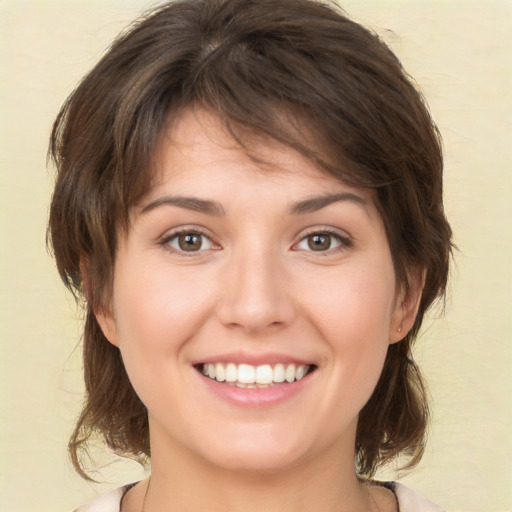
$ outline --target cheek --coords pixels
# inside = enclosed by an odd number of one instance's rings
[[[359,411],[369,398],[380,376],[389,344],[389,332],[395,297],[394,273],[387,267],[381,268],[377,265],[374,271],[369,271],[367,266],[361,271],[346,272],[341,276],[331,276],[317,282],[316,294],[309,296],[309,303],[306,307],[310,313],[310,320],[327,346],[326,357],[326,365],[332,365],[332,374],[336,384],[332,391],[337,394],[339,400],[351,401],[355,411]],[[334,281],[339,286],[331,286]]]
[[[172,342],[177,333],[186,338],[188,333],[203,316],[211,299],[211,291],[207,285],[211,280],[201,278],[201,272],[185,269],[179,272],[170,273],[166,265],[146,265],[137,265],[136,271],[131,272],[131,268],[120,268],[120,275],[129,276],[119,279],[119,286],[114,288],[114,295],[117,299],[114,305],[114,313],[116,318],[120,340],[131,338],[136,339],[147,346],[161,341]]]
[[[358,347],[373,345],[379,341],[387,345],[388,341],[390,324],[394,308],[395,294],[395,285],[393,272],[389,270],[388,266],[384,266],[384,271],[377,267],[370,271],[368,267],[344,272],[334,272],[321,276],[317,276],[315,280],[315,289],[304,295],[304,309],[310,312],[313,321],[329,340],[351,340]]]
[[[118,271],[119,279],[114,285],[114,312],[119,346],[127,372],[134,387],[144,402],[145,390],[150,388],[158,380],[165,382],[171,378],[178,378],[183,367],[179,364],[183,357],[182,349],[208,315],[209,291],[206,286],[199,286],[198,280],[187,278],[187,271],[171,276],[168,270],[159,265],[147,265],[137,265],[136,271],[129,266],[120,265]]]

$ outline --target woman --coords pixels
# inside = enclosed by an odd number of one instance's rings
[[[423,512],[441,509],[399,484],[374,482],[375,469],[402,453],[412,467],[422,456],[428,413],[424,387],[410,351],[426,310],[446,289],[451,233],[442,206],[442,155],[438,133],[421,98],[389,49],[375,36],[333,8],[310,0],[184,0],[163,5],[122,34],[69,98],[56,120],[49,149],[58,171],[48,227],[59,271],[67,286],[86,301],[87,315],[84,334],[85,405],[69,445],[76,470],[87,477],[80,455],[92,435],[100,435],[115,453],[151,460],[151,478],[134,485],[125,486],[82,507],[79,511],[250,510],[393,511]]]

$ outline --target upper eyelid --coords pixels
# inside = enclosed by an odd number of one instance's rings
[[[292,246],[295,246],[305,238],[314,234],[327,234],[338,238],[343,241],[354,243],[354,237],[346,231],[339,228],[335,228],[331,226],[311,226],[311,227],[303,229],[296,234]],[[158,238],[158,243],[166,244],[172,239],[184,233],[195,233],[204,236],[210,240],[214,245],[221,246],[215,235],[214,235],[208,230],[202,227],[191,225],[184,225],[168,230]]]
[[[158,239],[160,242],[165,241],[185,233],[193,233],[202,235],[209,239],[216,244],[215,237],[207,230],[203,228],[196,226],[189,226],[185,225],[170,229],[164,232]]]
[[[185,228],[186,229],[177,229],[169,231],[157,240],[157,245],[164,249],[167,252],[177,257],[191,258],[195,257],[199,257],[207,255],[212,251],[218,250],[222,248],[213,238],[200,229],[196,228],[189,229]],[[188,251],[174,247],[171,245],[180,235],[189,233],[202,236],[209,240],[211,247],[192,251]]]
[[[169,252],[189,256],[197,255],[209,250],[218,250],[221,246],[216,239],[216,238],[203,229],[196,227],[188,227],[184,227],[176,228],[169,230],[157,239],[156,244],[162,246],[167,246],[166,248]],[[191,233],[203,236],[209,240],[213,247],[208,249],[203,249],[196,251],[191,251],[189,252],[174,248],[170,246],[170,242],[175,240],[179,235]]]
[[[336,236],[342,239],[348,239],[353,240],[353,236],[345,230],[339,228],[335,228],[330,226],[310,226],[312,227],[301,230],[295,237],[296,241],[300,241],[304,238],[313,234],[320,234],[325,233],[331,235]]]
[[[299,233],[297,236],[297,241],[292,245],[292,249],[296,247],[308,237],[312,235],[319,234],[325,234],[337,238],[340,243],[346,250],[354,245],[354,240],[352,236],[345,231],[331,227],[317,227],[312,227],[312,228],[305,232]],[[340,247],[336,247],[325,251],[319,251],[318,254],[327,254],[332,251],[334,252]]]

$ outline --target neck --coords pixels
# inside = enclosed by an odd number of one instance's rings
[[[144,512],[152,512],[156,510],[179,510],[183,512],[202,510],[229,512],[262,512],[299,512],[317,510],[328,512],[350,512],[374,510],[374,504],[367,487],[361,484],[354,472],[354,450],[344,450],[342,446],[332,446],[314,460],[300,461],[290,467],[269,471],[250,471],[228,470],[210,464],[179,447],[173,446],[168,455],[161,449],[153,450],[151,484],[145,500]]]

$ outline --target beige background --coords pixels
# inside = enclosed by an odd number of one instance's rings
[[[460,250],[452,277],[446,317],[429,321],[417,354],[430,381],[434,416],[428,452],[419,468],[403,480],[450,510],[495,512],[512,509],[512,389],[511,380],[512,246],[511,153],[512,85],[512,1],[422,0],[385,1],[347,0],[342,4],[353,17],[376,29],[391,45],[423,89],[446,142],[446,205]],[[46,218],[52,178],[45,168],[45,154],[51,122],[62,102],[82,75],[95,63],[112,37],[150,3],[146,1],[0,0],[0,277],[0,422],[0,510],[16,512],[49,512],[68,511],[96,493],[142,476],[134,463],[106,463],[101,487],[82,482],[72,471],[66,455],[66,442],[81,400],[80,349],[75,350],[80,331],[76,308],[60,282],[44,246]]]

